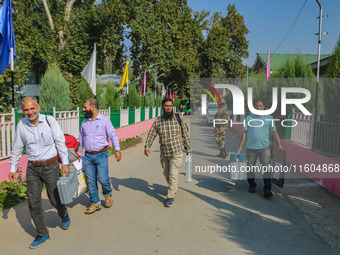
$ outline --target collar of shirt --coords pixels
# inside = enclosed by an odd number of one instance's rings
[[[38,123],[36,124],[37,126],[39,122],[40,123],[46,122],[46,116],[41,114],[39,114],[38,119],[39,117]],[[22,121],[22,123],[26,125],[34,127],[32,126],[34,126],[31,121],[30,122],[26,116]]]
[[[262,119],[266,119],[271,115],[264,115],[258,116],[252,113],[252,114],[249,115],[249,117],[253,118]]]
[[[93,120],[91,119],[93,118],[88,118],[87,120],[89,121],[101,120],[103,116],[101,113],[98,113],[95,119]]]

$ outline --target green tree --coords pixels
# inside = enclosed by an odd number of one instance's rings
[[[129,94],[124,96],[124,108],[128,108],[126,107],[132,108],[136,107],[137,108],[141,107],[141,99],[140,95],[137,91],[136,88],[136,84],[131,83],[130,85],[129,83]],[[128,99],[128,104],[127,102]]]
[[[105,108],[107,108],[111,107],[111,109],[119,109],[122,105],[122,101],[120,93],[116,91],[116,89],[115,85],[111,82],[109,82],[106,87],[106,92],[105,90],[104,96]]]
[[[227,8],[228,10],[226,17],[222,17],[220,13],[215,13],[211,18],[208,27],[208,33],[207,37],[203,42],[200,49],[201,77],[211,77],[215,78],[222,77],[241,77],[246,75],[246,67],[242,65],[242,62],[240,58],[245,58],[249,56],[248,49],[248,41],[246,40],[246,36],[249,32],[244,22],[243,16],[237,12],[235,5],[229,4]]]
[[[176,85],[175,89],[180,94],[189,94],[190,77],[194,76],[198,69],[199,63],[197,54],[197,50],[202,40],[202,21],[205,16],[200,14],[193,14],[191,9],[187,6],[187,1],[183,0],[175,1],[155,1],[133,0],[129,6],[129,15],[128,25],[131,30],[129,34],[132,44],[130,49],[131,53],[131,59],[134,64],[134,74],[137,78],[144,70],[151,70],[154,77],[159,76],[163,76],[158,80],[166,84],[175,81]]]
[[[156,107],[161,107],[162,105],[162,100],[163,100],[161,96],[159,94],[156,98]]]
[[[81,79],[79,86],[79,99],[80,103],[79,106],[82,106],[86,99],[90,98],[94,98],[95,97],[89,85],[85,79]]]
[[[41,111],[50,111],[51,107],[55,107],[59,111],[67,111],[71,109],[70,100],[70,96],[69,85],[65,78],[63,77],[62,73],[59,68],[56,64],[51,64],[44,75],[41,80],[40,93],[40,97],[39,95],[40,101]]]

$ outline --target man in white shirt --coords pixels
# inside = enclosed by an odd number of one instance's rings
[[[26,174],[28,203],[31,216],[35,225],[38,234],[33,242],[31,243],[30,248],[37,248],[49,239],[49,233],[45,223],[43,212],[41,195],[43,183],[45,183],[48,196],[51,203],[57,210],[62,222],[62,228],[66,230],[70,225],[70,219],[65,205],[61,204],[59,195],[57,189],[57,184],[60,174],[59,166],[57,158],[57,149],[62,160],[62,172],[68,176],[70,172],[66,145],[64,135],[56,120],[51,116],[39,114],[40,107],[35,98],[27,97],[22,100],[22,108],[25,118],[18,123],[15,135],[10,163],[11,167],[9,175],[10,181],[15,181],[17,168],[25,144],[28,161],[27,170]]]

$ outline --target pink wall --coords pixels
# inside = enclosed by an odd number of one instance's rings
[[[134,124],[124,127],[116,129],[117,136],[118,136],[120,140],[125,140],[128,138],[132,138],[137,136],[143,133],[148,131],[151,127],[155,119],[151,119],[145,121]],[[9,181],[8,180],[8,175],[10,168],[9,159],[4,160],[0,161],[0,183],[5,180]],[[27,159],[26,154],[23,154],[21,158],[19,164],[23,173],[24,177],[26,173]],[[110,141],[110,146],[112,146],[112,144]]]
[[[288,165],[292,164],[297,166],[301,165],[305,165],[309,166],[313,164],[316,166],[324,164],[330,165],[332,164],[336,164],[340,165],[340,161],[334,160],[321,154],[316,152],[309,149],[293,143],[287,140],[281,140],[282,145],[286,152],[286,161]],[[309,172],[304,172],[304,174],[326,188],[326,189],[340,197],[340,174],[338,173],[327,175],[327,177],[333,177],[331,178],[322,178],[322,175],[325,176],[325,174],[317,172],[317,171],[313,173]],[[236,125],[231,128],[236,132],[241,133],[242,131],[242,125]]]

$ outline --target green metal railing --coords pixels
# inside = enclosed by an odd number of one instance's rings
[[[112,111],[111,109],[110,118],[111,122],[114,127],[115,128],[119,128],[120,126],[120,109],[113,109]]]
[[[133,108],[129,108],[129,125],[136,123],[135,122],[135,109]]]
[[[276,125],[277,131],[281,139],[286,139],[291,140],[292,126],[291,128],[292,122],[293,121],[285,121],[284,125],[288,126],[289,127],[285,127],[281,125],[281,121],[284,119],[282,117]],[[291,119],[292,114],[290,112],[285,120],[286,119]]]
[[[149,108],[149,119],[152,119],[153,117],[153,108]]]
[[[141,112],[139,113],[141,113],[140,117],[140,121],[144,121],[145,119],[145,108],[141,108]]]
[[[340,124],[333,123],[319,122],[315,122],[314,128],[313,147],[314,150],[318,151],[334,156],[340,156]]]

